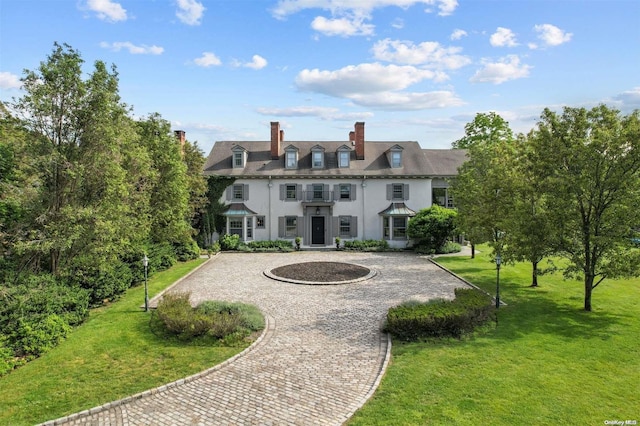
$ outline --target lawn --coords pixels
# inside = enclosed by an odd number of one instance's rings
[[[149,314],[139,307],[144,303],[144,285],[130,289],[118,302],[91,311],[89,319],[79,327],[59,346],[43,356],[0,379],[0,424],[15,425],[32,424],[60,417],[118,399],[200,372],[221,362],[242,351],[247,346],[230,347],[202,346],[165,340],[154,335],[149,328]],[[158,273],[149,280],[149,297],[158,293],[203,262],[199,260],[179,264],[166,271]]]
[[[530,288],[530,268],[526,263],[501,267],[501,300],[508,305],[500,307],[498,324],[465,339],[411,343],[393,342],[392,361],[380,386],[373,397],[350,421],[348,425],[423,425],[427,424],[494,425],[555,425],[559,424],[602,425],[607,420],[640,420],[640,280],[605,280],[593,293],[593,312],[583,312],[583,286],[581,282],[564,280],[560,274],[539,277],[539,288]],[[439,263],[495,295],[496,271],[488,256],[489,249],[481,247],[482,252],[473,260],[467,257],[438,258]]]

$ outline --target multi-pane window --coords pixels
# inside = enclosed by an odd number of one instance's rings
[[[316,200],[321,200],[325,197],[323,197],[324,189],[324,185],[322,184],[314,184],[312,185],[313,195],[313,199]]]
[[[265,228],[265,216],[256,216],[256,228]]]
[[[242,201],[244,198],[244,185],[233,185],[233,190],[232,197],[233,195],[233,200],[237,200]]]
[[[391,217],[383,217],[383,238],[387,240],[391,238],[391,234],[390,223]]]
[[[400,200],[404,199],[404,184],[392,184],[392,199],[396,200]]]
[[[239,235],[242,239],[243,233],[243,220],[241,217],[237,218],[230,218],[229,221],[229,234],[232,235]]]
[[[338,166],[341,168],[348,168],[349,166],[350,156],[350,152],[348,151],[339,151],[338,154]]]
[[[285,198],[288,200],[296,200],[297,198],[297,192],[296,185],[294,184],[288,184],[287,186],[286,184],[285,194]]]
[[[400,151],[395,151],[391,152],[391,167],[396,168],[400,168],[402,165],[402,152]]]
[[[253,218],[251,217],[247,217],[246,220],[246,235],[247,239],[252,239],[253,237]]]
[[[241,152],[234,152],[233,156],[234,162],[234,167],[242,167],[243,165],[243,153]]]
[[[349,216],[340,216],[339,219],[339,232],[340,236],[350,236],[351,234],[351,217]]]
[[[297,217],[293,216],[286,216],[285,219],[285,237],[291,238],[295,238],[297,235]]]
[[[349,184],[341,184],[339,187],[339,196],[341,200],[350,200],[351,198],[351,185]]]
[[[313,151],[312,154],[312,167],[315,168],[322,168],[323,166],[323,161],[324,153],[321,151]]]
[[[290,151],[286,151],[285,155],[286,161],[286,168],[291,169],[297,168],[297,152],[293,150],[288,150]]]
[[[406,238],[406,234],[407,218],[405,217],[392,217],[393,225],[393,239],[402,239]]]

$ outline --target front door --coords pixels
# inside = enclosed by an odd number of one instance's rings
[[[311,218],[312,234],[312,241],[311,241],[313,245],[325,245],[325,216],[314,216]]]

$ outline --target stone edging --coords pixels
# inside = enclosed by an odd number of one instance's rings
[[[365,281],[370,279],[374,277],[378,274],[377,270],[361,265],[350,263],[350,264],[368,269],[369,269],[369,273],[365,276],[349,280],[337,281],[324,282],[316,281],[310,281],[298,280],[282,277],[274,274],[269,270],[264,270],[262,274],[271,279],[278,281],[296,284],[307,285],[339,285],[355,283]]]
[[[137,400],[157,394],[201,378],[222,368],[253,351],[261,344],[268,334],[273,334],[275,327],[275,320],[269,315],[265,313],[265,327],[261,335],[246,349],[232,357],[206,370],[176,381],[118,400],[114,401],[86,410],[39,424],[38,426],[54,426],[63,424],[107,410]]]
[[[428,260],[433,264],[466,284],[467,285],[489,296],[495,301],[495,296],[475,285],[458,275],[442,265],[436,262],[433,258],[429,257]],[[501,306],[506,306],[507,304],[501,300],[500,303]]]

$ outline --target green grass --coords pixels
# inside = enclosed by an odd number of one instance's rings
[[[462,340],[447,340],[413,343],[394,342],[390,366],[374,397],[351,419],[349,425],[517,425],[603,425],[605,420],[640,420],[640,280],[605,280],[593,293],[593,312],[583,312],[583,286],[581,282],[563,280],[560,274],[539,277],[539,288],[530,288],[530,266],[525,264],[502,266],[501,271],[501,299],[508,304],[499,309],[499,323]],[[476,259],[453,257],[437,259],[440,263],[495,295],[496,270],[488,257],[489,250],[485,247]]]
[[[74,331],[61,345],[37,359],[0,379],[0,424],[15,425],[32,424],[60,417],[118,399],[200,372],[221,362],[242,351],[247,343],[237,347],[205,346],[164,339],[153,334],[149,327],[149,314],[139,307],[144,303],[144,286],[138,286],[131,289],[118,301],[109,306],[93,310],[88,320]],[[204,261],[200,259],[179,264],[166,271],[158,273],[149,280],[149,293],[151,298]]]

